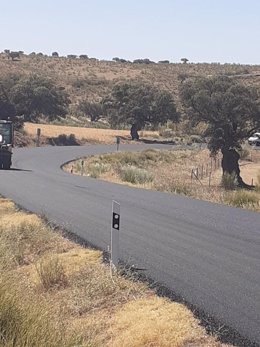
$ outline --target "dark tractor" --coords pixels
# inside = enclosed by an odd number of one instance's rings
[[[11,158],[12,156],[12,152],[14,136],[13,123],[10,121],[0,120],[0,169],[10,169],[12,162]]]

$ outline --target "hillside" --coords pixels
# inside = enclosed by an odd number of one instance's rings
[[[185,64],[145,64],[123,63],[111,61],[99,61],[96,59],[70,59],[61,57],[33,56],[28,56],[24,55],[18,60],[9,60],[3,52],[0,56],[0,73],[3,77],[9,74],[16,74],[25,75],[33,73],[42,75],[51,78],[61,87],[65,88],[69,95],[72,105],[83,99],[87,99],[91,101],[97,101],[108,93],[115,83],[133,79],[142,82],[151,83],[169,91],[175,98],[178,105],[178,86],[185,77],[215,75],[244,75],[236,77],[241,81],[247,84],[256,86],[260,88],[260,65],[251,66],[249,65],[227,64],[222,65],[217,63],[207,64],[195,64],[191,63]]]

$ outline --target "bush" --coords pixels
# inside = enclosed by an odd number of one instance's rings
[[[243,147],[244,148],[241,148],[239,152],[240,158],[242,160],[248,159],[248,158],[250,154],[250,152],[247,148]]]
[[[227,193],[225,196],[225,201],[229,204],[236,207],[257,209],[260,205],[260,201],[259,196],[257,193],[243,190],[238,190],[238,191]]]
[[[193,143],[203,143],[204,142],[201,136],[197,135],[191,135],[190,137],[190,141]]]
[[[226,190],[233,190],[237,188],[238,184],[237,179],[235,174],[233,172],[231,175],[227,173],[224,173],[222,177],[222,181],[221,183],[222,187]]]
[[[165,129],[160,129],[159,131],[159,135],[165,138],[172,138],[174,135],[175,134],[173,130],[168,128],[163,128]]]
[[[132,166],[125,166],[127,167],[122,167],[120,171],[120,177],[123,181],[132,183],[133,184],[142,184],[153,181],[153,175],[147,172],[146,170],[142,169]]]
[[[93,178],[99,178],[101,174],[102,174],[108,171],[109,167],[108,165],[101,163],[98,162],[93,164],[88,168],[89,176]]]
[[[155,189],[159,191],[169,192],[173,193],[187,196],[191,196],[192,194],[191,188],[188,185],[177,180],[162,180],[164,181],[159,181],[155,182]]]
[[[73,134],[68,135],[64,134],[60,134],[59,136],[55,138],[51,138],[50,137],[49,142],[51,145],[62,146],[78,146],[79,144],[79,143],[76,139],[75,135]]]
[[[67,278],[65,274],[64,268],[60,261],[58,257],[49,257],[51,258],[44,259],[37,264],[36,268],[40,281],[42,285],[45,290],[49,290],[56,287],[56,288],[65,287],[67,284]]]

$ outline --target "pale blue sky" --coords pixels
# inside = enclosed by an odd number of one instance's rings
[[[0,52],[5,49],[22,50],[28,53],[34,51],[49,54],[56,50],[60,55],[75,54],[84,54],[101,59],[111,59],[116,56],[131,60],[139,58],[149,58],[155,61],[167,59],[173,62],[179,62],[182,57],[186,57],[192,62],[211,62],[251,64],[260,64],[260,0],[134,0],[130,1],[118,0],[24,0],[0,0]]]

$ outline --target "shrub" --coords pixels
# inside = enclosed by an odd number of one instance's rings
[[[171,179],[166,179],[164,180],[155,182],[155,189],[159,191],[169,192],[177,194],[179,194],[187,196],[191,196],[192,194],[191,188],[188,185],[177,180]]]
[[[59,136],[55,138],[51,138],[50,137],[49,142],[51,145],[62,146],[75,146],[79,145],[79,143],[76,139],[75,135],[73,134],[68,135],[64,134],[60,134]]]
[[[88,170],[89,174],[90,177],[95,178],[99,178],[101,174],[102,174],[108,171],[109,167],[108,165],[98,162],[89,166]]]
[[[243,190],[238,190],[238,191],[226,193],[225,197],[225,201],[229,204],[236,207],[247,208],[257,209],[260,205],[260,201],[259,196],[257,193]]]
[[[244,148],[241,148],[239,152],[240,158],[242,160],[244,160],[248,158],[250,154],[250,152],[247,148],[243,147]]]
[[[58,257],[50,257],[46,259],[44,259],[41,261],[36,265],[36,269],[41,283],[43,287],[45,290],[49,290],[56,287],[65,287],[67,284],[67,278],[65,274],[64,268],[60,261]]]
[[[173,130],[168,128],[163,128],[165,129],[160,129],[159,131],[159,135],[165,138],[172,138],[174,136],[174,132]]]
[[[191,135],[190,137],[190,141],[193,143],[203,143],[204,142],[201,136],[197,135]]]
[[[236,189],[238,185],[237,180],[237,179],[234,173],[230,174],[226,173],[224,173],[222,177],[222,181],[221,183],[222,187],[226,190],[232,190]]]
[[[142,169],[132,166],[125,166],[127,167],[122,167],[120,173],[120,177],[123,181],[128,182],[134,184],[142,184],[153,181],[153,175],[147,172],[146,170]]]

